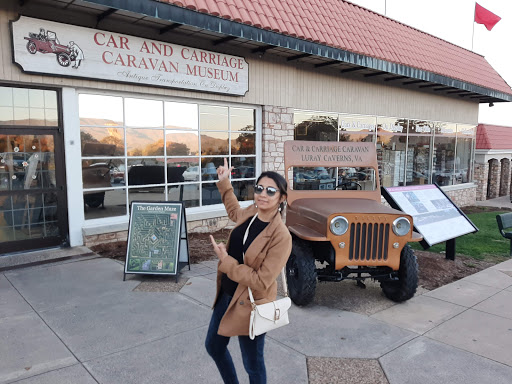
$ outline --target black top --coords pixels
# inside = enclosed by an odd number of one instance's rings
[[[250,228],[246,242],[243,245],[243,239],[248,226],[253,217],[250,217],[248,220],[233,230],[230,236],[229,245],[227,252],[229,255],[237,260],[239,264],[243,264],[243,252],[246,252],[252,242],[266,227],[270,223],[261,221],[257,216]],[[228,275],[223,273],[221,283],[221,291],[230,296],[233,296],[238,285],[238,283],[229,279]]]

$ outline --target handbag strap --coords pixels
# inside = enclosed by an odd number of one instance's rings
[[[288,297],[288,291],[286,278],[285,271],[285,267],[283,267],[282,271],[281,269],[281,274],[284,292],[285,293],[285,297]],[[255,220],[258,214],[256,213],[252,219],[251,220],[245,232],[243,240],[243,245],[245,245],[249,232],[249,230],[252,224]],[[248,290],[251,303],[254,305],[254,300],[251,288],[249,287],[248,286]],[[245,253],[243,250],[243,258],[245,262]]]

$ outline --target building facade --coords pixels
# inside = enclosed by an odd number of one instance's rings
[[[254,180],[264,169],[285,173],[283,149],[285,140],[364,141],[375,142],[382,186],[437,184],[459,205],[472,204],[477,197],[475,158],[475,139],[479,103],[512,101],[512,91],[482,57],[352,4],[339,1],[339,12],[359,14],[380,24],[439,46],[447,58],[462,57],[467,68],[478,68],[463,78],[455,76],[456,62],[432,72],[426,56],[416,56],[417,64],[393,62],[385,51],[371,54],[349,42],[369,33],[361,22],[361,35],[347,40],[346,48],[309,35],[319,33],[320,23],[301,34],[292,32],[293,26],[269,25],[277,21],[239,6],[230,15],[196,7],[195,2],[165,2],[142,0],[112,7],[109,1],[35,1],[22,4],[9,0],[0,4],[0,203],[0,253],[64,244],[79,246],[126,239],[131,201],[183,201],[187,208],[188,231],[213,231],[229,224],[216,187],[216,167],[226,158],[234,169],[231,176],[235,191],[242,205],[251,205]],[[292,1],[278,2],[291,7]]]

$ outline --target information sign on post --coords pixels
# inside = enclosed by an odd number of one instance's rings
[[[161,274],[176,275],[176,282],[182,265],[188,265],[190,270],[185,213],[183,202],[139,202],[133,201],[131,205],[127,245],[127,252],[124,277],[128,274]]]
[[[454,259],[455,253],[455,238],[469,233],[473,233],[479,230],[436,184],[423,185],[406,186],[382,188],[382,194],[390,205],[395,209],[399,209],[413,217],[414,227],[423,237],[421,244],[426,249],[435,244],[447,241],[447,258]]]

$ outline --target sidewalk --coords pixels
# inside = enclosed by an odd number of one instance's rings
[[[0,383],[46,384],[131,383],[221,383],[220,377],[203,346],[214,296],[216,263],[211,261],[191,266],[191,271],[185,270],[177,284],[174,278],[131,275],[123,282],[123,266],[120,262],[91,255],[50,264],[5,271],[0,276]],[[352,311],[338,309],[352,299],[346,290],[354,290],[353,282],[320,284],[315,302],[306,308],[293,306],[290,314],[291,324],[269,334],[266,340],[266,358],[269,383],[354,383],[385,384],[414,383],[509,384],[512,375],[512,259],[486,270],[433,291],[423,291],[406,303],[397,305],[384,298],[377,286],[362,291],[364,305]],[[236,338],[229,345],[242,383],[247,383]]]

